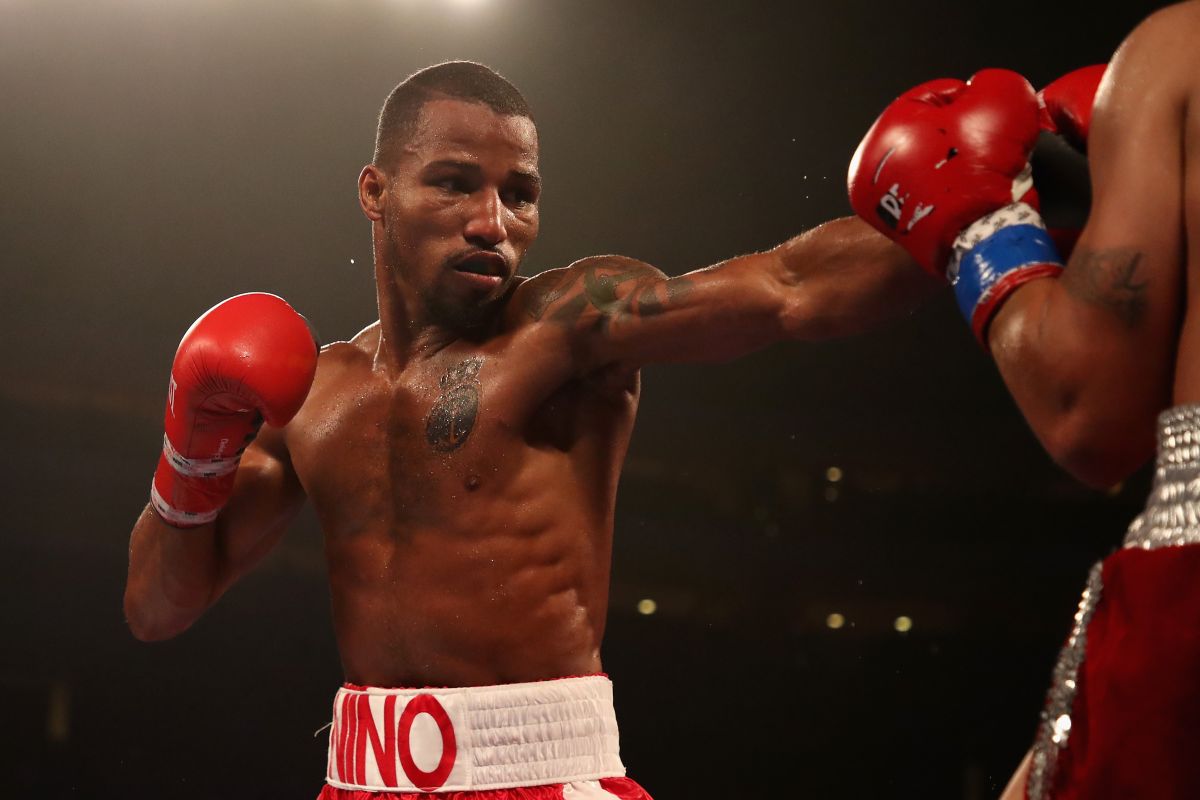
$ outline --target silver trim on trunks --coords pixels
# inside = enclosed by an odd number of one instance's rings
[[[1144,511],[1129,525],[1123,547],[1149,549],[1200,543],[1200,405],[1187,405],[1168,409],[1159,415],[1159,439],[1154,482]]]
[[[1084,660],[1087,641],[1087,628],[1100,597],[1102,589],[1102,562],[1098,562],[1092,568],[1076,614],[1071,634],[1062,650],[1052,675],[1052,681],[1041,716],[1033,748],[1031,764],[1026,786],[1026,795],[1029,800],[1044,800],[1052,796],[1059,755],[1066,746],[1071,730],[1071,714],[1076,692],[1079,670]]]

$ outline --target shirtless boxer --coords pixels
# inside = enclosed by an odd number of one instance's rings
[[[909,209],[894,231],[903,231],[920,203],[948,205],[928,187],[950,188],[943,177],[947,128],[962,164],[965,217],[927,211],[909,230],[922,229],[924,267],[956,276],[956,294],[1034,431],[1057,461],[1088,483],[1104,487],[1126,476],[1151,454],[1157,433],[1158,456],[1155,485],[1145,511],[1131,524],[1122,548],[1093,568],[1070,636],[1058,662],[1033,747],[1004,794],[1008,798],[1200,798],[1200,451],[1200,308],[1192,301],[1200,282],[1200,53],[1200,3],[1193,1],[1157,11],[1123,42],[1094,94],[1101,70],[1079,71],[1053,84],[1044,91],[1045,124],[1079,133],[1088,150],[1093,190],[1091,215],[1064,270],[1029,210],[1012,204],[1027,185],[1020,169],[1037,134],[1037,103],[1029,86],[987,72],[971,90],[936,82],[909,96],[949,117],[932,126],[898,104],[887,110],[863,142],[850,177],[856,211],[871,220],[883,184],[899,184]],[[912,137],[906,144],[894,137],[904,128]],[[981,90],[990,98],[959,102]],[[885,167],[878,160],[897,145]]]
[[[633,258],[601,255],[524,280],[515,273],[538,232],[538,140],[530,112],[517,90],[483,66],[458,62],[424,69],[395,88],[381,112],[375,156],[358,177],[360,206],[371,223],[379,319],[351,340],[322,349],[304,406],[284,425],[305,393],[313,346],[299,332],[298,316],[277,298],[255,294],[226,301],[196,323],[181,344],[172,374],[166,445],[151,500],[133,529],[125,609],[133,634],[146,641],[174,636],[185,629],[273,547],[306,497],[312,501],[324,533],[336,635],[347,683],[336,697],[325,798],[363,797],[355,792],[465,791],[463,798],[645,798],[644,790],[623,776],[609,686],[601,674],[616,489],[639,398],[639,368],[652,362],[725,360],[781,340],[846,335],[903,313],[937,287],[901,250],[854,218],[834,221],[771,249],[672,278]],[[268,421],[237,463],[230,451],[253,434],[260,415]],[[264,328],[274,331],[258,350],[242,340]],[[235,372],[247,388],[211,371]],[[219,409],[205,395],[223,391]]]

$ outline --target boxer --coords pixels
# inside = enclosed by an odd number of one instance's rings
[[[1200,69],[1200,4],[1194,1],[1159,10],[1131,33],[1107,67],[1083,69],[1049,85],[1039,96],[1016,74],[989,70],[968,83],[940,81],[915,89],[885,111],[859,147],[849,178],[855,211],[908,248],[928,270],[952,280],[961,307],[1039,439],[1059,463],[1087,483],[1103,487],[1122,479],[1158,449],[1155,483],[1145,511],[1131,523],[1122,548],[1092,569],[1073,627],[1055,669],[1033,748],[1006,790],[1005,798],[1156,798],[1200,796],[1200,536],[1200,312],[1192,304],[1200,264],[1194,253],[1200,234]],[[1085,227],[1065,263],[1039,218],[1037,190],[1025,169],[1040,127],[1060,132],[1087,148],[1094,196]],[[891,221],[875,210],[883,202],[901,212]]]
[[[847,335],[904,313],[939,286],[913,266],[907,254],[854,217],[833,221],[767,250],[673,278],[636,259],[599,255],[524,280],[515,273],[539,229],[538,137],[529,107],[516,88],[484,66],[455,61],[419,71],[395,88],[380,113],[374,158],[358,176],[359,203],[371,226],[379,319],[349,341],[329,344],[314,361],[294,312],[276,300],[236,298],[214,309],[184,338],[173,375],[162,458],[152,500],[132,531],[125,611],[132,633],[146,641],[174,636],[187,628],[275,545],[302,504],[310,499],[323,528],[336,636],[347,682],[335,699],[324,799],[462,791],[461,798],[647,798],[648,794],[623,774],[609,682],[601,675],[616,490],[640,395],[639,368],[654,362],[726,360],[781,340]],[[258,337],[264,349],[250,352],[243,340]],[[200,338],[211,351],[192,356]]]

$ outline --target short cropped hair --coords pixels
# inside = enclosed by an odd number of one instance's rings
[[[500,115],[526,117],[532,120],[532,113],[523,95],[511,83],[487,66],[470,61],[450,61],[425,68],[409,76],[395,87],[388,96],[379,114],[373,162],[377,166],[391,158],[399,147],[406,143],[413,133],[421,108],[429,101],[439,99],[453,99],[485,105]]]

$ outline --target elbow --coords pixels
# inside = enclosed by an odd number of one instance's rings
[[[124,613],[127,626],[135,639],[142,642],[151,642],[160,641],[170,638],[171,634],[161,626],[154,623],[150,618],[135,607],[131,607],[128,598],[125,603]]]
[[[1077,408],[1063,414],[1039,432],[1039,437],[1052,459],[1080,482],[1094,489],[1103,490],[1108,489],[1125,479],[1149,460],[1154,452],[1153,415],[1149,415],[1150,425],[1119,424],[1087,410]]]
[[[133,592],[127,590],[124,600],[124,614],[127,626],[135,639],[142,642],[150,642],[163,641],[174,637],[186,629],[187,625],[173,624],[163,616],[154,614],[145,603],[139,603]]]

